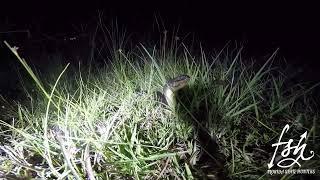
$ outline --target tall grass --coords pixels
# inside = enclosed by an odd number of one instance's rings
[[[315,153],[319,152],[319,113],[307,93],[317,85],[307,88],[301,85],[293,87],[285,87],[286,78],[272,63],[277,54],[277,50],[257,69],[242,59],[242,47],[231,51],[227,45],[219,53],[207,55],[202,49],[199,54],[192,54],[184,43],[175,38],[170,42],[165,31],[164,38],[159,46],[150,47],[140,44],[135,50],[112,46],[113,54],[110,64],[95,70],[79,67],[79,71],[71,71],[68,63],[56,77],[56,81],[42,82],[15,49],[5,42],[32,78],[41,98],[36,99],[28,105],[17,103],[17,106],[12,106],[13,112],[5,116],[10,122],[4,119],[0,121],[2,128],[7,130],[0,134],[5,141],[1,146],[0,175],[18,177],[22,176],[46,178],[105,179],[194,179],[237,178],[266,179],[267,164],[273,153],[271,146],[276,140],[285,124],[290,124],[291,128],[290,137],[298,139],[301,131],[309,130],[308,144]],[[167,79],[181,74],[188,74],[191,78],[189,85],[178,93],[178,104],[175,111],[158,102],[155,93],[161,90]],[[319,155],[316,154],[315,160],[303,164],[307,167],[319,168]],[[105,38],[113,34],[108,31],[103,31]],[[114,38],[112,42],[123,45]],[[117,35],[123,40],[123,36]]]

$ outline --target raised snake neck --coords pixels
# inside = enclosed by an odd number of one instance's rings
[[[176,104],[175,93],[179,90],[186,86],[190,78],[188,75],[180,75],[176,77],[167,81],[163,88],[163,94],[162,94],[164,97],[164,102],[165,104],[170,106],[170,107],[174,108]]]
[[[174,108],[176,104],[175,93],[179,90],[185,87],[188,83],[190,79],[190,76],[186,75],[180,75],[176,77],[167,81],[163,88],[163,92],[162,93],[158,91],[157,93],[160,98],[161,102]],[[213,83],[217,85],[219,85],[226,86],[227,82],[228,81],[222,80],[214,80]]]

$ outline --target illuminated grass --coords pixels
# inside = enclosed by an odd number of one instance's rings
[[[319,127],[316,123],[319,119],[318,113],[313,105],[313,101],[306,94],[316,86],[306,89],[301,84],[291,88],[285,87],[285,77],[271,64],[276,55],[277,50],[266,60],[265,64],[257,69],[244,63],[241,58],[242,48],[238,49],[232,53],[226,53],[227,46],[218,53],[210,56],[201,51],[201,55],[193,55],[183,43],[173,40],[169,49],[164,42],[167,38],[165,33],[161,46],[152,48],[140,44],[136,50],[127,51],[118,46],[112,46],[113,58],[107,66],[92,70],[81,67],[79,71],[73,71],[66,66],[57,77],[55,82],[42,82],[16,51],[7,44],[30,75],[40,90],[38,91],[40,98],[30,100],[30,105],[20,104],[11,106],[14,112],[6,116],[11,122],[1,121],[1,129],[7,129],[0,134],[5,141],[0,147],[2,153],[0,161],[0,177],[6,173],[11,176],[23,176],[47,178],[52,177],[61,179],[68,178],[82,179],[86,177],[90,179],[172,179],[237,178],[266,178],[267,165],[273,153],[271,146],[277,139],[285,124],[291,124],[290,138],[299,139],[300,132],[307,130],[310,134],[308,146],[315,152],[319,152]],[[156,92],[161,90],[167,79],[181,74],[188,74],[191,78],[188,87],[179,92],[177,109],[173,112],[161,104],[155,97]],[[309,161],[305,166],[319,168],[319,161]],[[216,153],[209,152],[214,146]],[[208,157],[204,162],[203,157]]]

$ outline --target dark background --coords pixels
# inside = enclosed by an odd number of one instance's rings
[[[316,82],[320,80],[319,43],[320,38],[318,25],[320,21],[319,6],[315,3],[287,1],[256,1],[252,2],[246,1],[153,1],[100,1],[96,0],[88,1],[66,1],[14,1],[6,2],[0,6],[0,39],[9,41],[18,37],[26,38],[26,35],[22,33],[7,33],[5,32],[16,30],[30,30],[32,40],[43,36],[43,34],[49,35],[66,34],[75,32],[75,27],[82,23],[92,22],[96,19],[98,11],[103,12],[106,18],[111,20],[117,18],[119,24],[125,26],[129,33],[138,33],[142,34],[147,33],[154,27],[155,21],[155,16],[160,16],[168,29],[179,25],[180,31],[185,34],[189,32],[196,34],[203,44],[207,49],[222,48],[229,40],[233,41],[246,42],[245,50],[254,57],[263,56],[272,53],[275,49],[280,48],[279,55],[285,58],[294,71],[300,72],[300,77],[307,81]],[[6,64],[3,59],[0,64],[2,72],[5,68]],[[8,53],[2,49],[1,54]]]

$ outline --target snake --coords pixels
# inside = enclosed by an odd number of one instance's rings
[[[177,91],[178,91],[186,86],[187,86],[188,83],[190,79],[190,76],[186,75],[180,75],[176,77],[168,80],[163,87],[163,89],[162,93],[158,91],[157,90],[157,95],[162,103],[169,106],[169,107],[174,108],[176,105],[176,95]]]
[[[180,75],[176,77],[175,78],[169,79],[163,87],[163,92],[161,92],[157,91],[157,97],[163,104],[168,105],[173,108],[175,107],[176,103],[176,93],[181,89],[188,85],[188,83],[190,80],[190,76],[186,75]],[[227,81],[226,80],[216,79],[212,81],[213,84],[224,87],[228,85]]]

